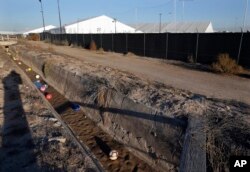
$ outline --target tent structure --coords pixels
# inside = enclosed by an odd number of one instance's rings
[[[23,35],[27,35],[31,33],[42,33],[44,31],[44,27],[40,28],[39,28],[24,32]],[[56,26],[50,25],[46,26],[45,27],[45,31],[48,31],[52,29],[56,28]]]
[[[61,28],[63,34],[64,33],[68,33],[72,34],[77,33],[83,34],[84,32],[85,34],[94,33],[136,33],[136,29],[121,22],[113,18],[109,17],[105,15],[101,15],[101,16],[90,18],[82,20],[79,20],[75,22],[65,25]],[[60,33],[60,28],[55,28],[57,29],[53,29],[49,32],[56,34]]]
[[[211,22],[178,22],[174,23],[162,23],[161,25],[158,23],[144,23],[131,25],[133,26],[138,30],[140,30],[145,33],[160,33],[158,32],[164,33],[168,32],[173,33],[198,33],[196,32],[203,33],[213,33],[214,31],[213,27]]]

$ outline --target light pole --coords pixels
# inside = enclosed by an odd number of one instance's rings
[[[115,26],[115,35],[116,33],[116,24],[117,20],[114,18],[115,19],[111,22],[114,22]]]
[[[185,1],[194,1],[192,0],[179,0],[182,1],[182,21],[184,21],[185,11]]]
[[[44,18],[43,7],[42,0],[39,0],[39,1],[41,5],[41,11],[42,15],[43,25],[44,31],[42,32],[45,32],[45,23]]]
[[[160,17],[159,24],[159,33],[161,33],[161,19],[162,13],[159,13],[159,19]]]
[[[175,28],[175,32],[176,30],[176,0],[174,0],[174,18]]]
[[[60,29],[60,34],[62,34],[61,20],[60,8],[59,1],[60,0],[57,0],[58,10],[59,17]]]
[[[237,60],[237,64],[239,64],[239,60],[241,52],[242,43],[243,39],[245,26],[247,14],[248,6],[248,0],[246,0],[246,5],[245,10],[243,23],[242,32],[240,40],[239,50]]]

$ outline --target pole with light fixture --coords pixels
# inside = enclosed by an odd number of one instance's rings
[[[60,9],[59,0],[57,0],[58,10],[59,19],[60,29],[60,34],[62,34],[62,29],[61,22],[61,18]]]
[[[159,33],[161,33],[161,19],[162,13],[159,13],[159,20],[160,18],[159,23]]]
[[[239,49],[237,59],[237,64],[239,64],[239,62],[241,51],[242,44],[244,33],[246,20],[248,8],[248,0],[246,0],[246,4],[244,16],[243,25],[241,32],[243,33],[241,35]]]
[[[39,0],[39,1],[41,5],[41,11],[42,15],[43,27],[44,28],[43,32],[45,32],[45,25],[44,16],[43,7],[42,0]]]
[[[117,31],[116,29],[116,25],[117,19],[115,17],[112,22],[114,23],[115,29],[115,35]]]

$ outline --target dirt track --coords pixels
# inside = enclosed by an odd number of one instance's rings
[[[224,76],[202,71],[193,70],[182,67],[168,63],[168,61],[159,60],[159,59],[146,58],[135,56],[125,56],[121,54],[105,52],[104,53],[92,52],[82,49],[63,46],[56,46],[41,42],[28,42],[39,47],[48,49],[48,47],[57,53],[68,55],[75,58],[114,68],[121,69],[119,70],[130,72],[138,76],[151,80],[157,81],[173,87],[190,91],[194,93],[201,94],[209,97],[223,99],[232,99],[246,103],[250,105],[250,80],[246,78],[243,78],[235,76]]]

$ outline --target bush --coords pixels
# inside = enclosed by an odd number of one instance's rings
[[[237,74],[242,72],[243,70],[243,68],[237,64],[235,60],[232,59],[229,55],[230,54],[224,53],[223,54],[219,54],[217,58],[217,62],[212,64],[212,66],[213,70],[217,72],[222,73]]]
[[[92,40],[90,44],[90,45],[89,49],[95,51],[97,50],[97,48],[96,44],[94,40]]]
[[[29,40],[35,41],[39,41],[40,39],[40,38],[39,34],[36,34],[32,33],[28,35],[27,38]]]

